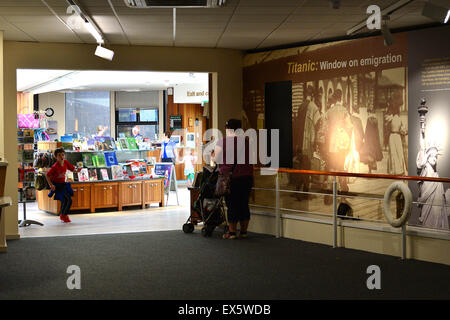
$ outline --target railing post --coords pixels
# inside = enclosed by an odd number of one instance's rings
[[[336,248],[337,246],[337,178],[338,177],[334,176],[333,189],[333,248]]]
[[[402,260],[405,260],[406,258],[406,223],[402,225]]]
[[[276,191],[275,197],[276,217],[276,221],[275,225],[276,231],[275,233],[277,239],[278,238],[280,237],[280,229],[281,221],[279,199],[279,176],[278,171],[276,175],[275,188],[275,193]]]

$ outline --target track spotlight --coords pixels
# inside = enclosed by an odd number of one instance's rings
[[[114,55],[114,51],[104,48],[99,45],[98,45],[95,52],[95,55],[104,59],[110,60],[110,61],[112,60]]]
[[[330,0],[330,4],[333,9],[339,9],[340,7],[340,0]]]
[[[450,17],[450,10],[446,8],[439,6],[433,4],[429,2],[426,2],[422,12],[422,15],[433,20],[438,21],[436,22],[446,23],[449,21]]]
[[[390,16],[383,16],[383,20],[381,30],[382,36],[383,34],[384,42],[385,46],[390,46],[395,43],[395,39],[391,33],[387,24],[387,20],[391,19],[388,17]]]

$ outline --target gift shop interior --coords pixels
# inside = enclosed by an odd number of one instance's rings
[[[204,163],[202,156],[204,131],[211,127],[211,113],[208,95],[210,79],[209,73],[203,73],[50,70],[18,69],[17,74],[17,115],[19,218],[19,231],[22,237],[37,236],[139,231],[179,229],[189,215],[190,205],[189,187],[195,183],[196,173],[202,170]],[[74,194],[70,211],[72,224],[65,224],[58,220],[61,204],[53,196],[45,175],[56,161],[54,150],[64,148],[65,159],[75,167],[74,171],[66,170],[65,182],[70,182]]]

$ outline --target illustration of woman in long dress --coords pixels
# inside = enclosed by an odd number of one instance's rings
[[[419,218],[419,220],[422,224],[425,227],[449,230],[449,223],[448,219],[450,212],[449,208],[446,205],[446,197],[443,183],[431,181],[419,181],[418,183],[420,192],[418,200],[421,211]],[[425,130],[421,128],[420,141],[420,149],[418,153],[416,161],[418,173],[421,177],[439,177],[436,169],[437,163],[437,157],[439,153],[438,147],[432,146],[425,148]]]
[[[400,108],[403,103],[402,98],[399,94],[396,94],[391,101],[391,108],[390,113],[385,116],[386,123],[388,124],[389,130],[389,147],[388,170],[389,174],[401,175],[405,175],[407,172],[402,141],[402,135],[406,134],[405,126],[402,121],[400,117]]]

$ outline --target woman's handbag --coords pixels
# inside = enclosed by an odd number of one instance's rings
[[[230,194],[231,192],[231,185],[230,187],[231,181],[231,173],[227,173],[229,174],[219,174],[217,181],[216,186],[215,192],[216,196],[225,196]]]
[[[219,173],[216,185],[215,194],[217,196],[225,196],[230,194],[231,192],[231,180],[235,165],[233,165],[232,171],[226,174]]]

